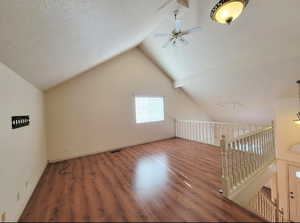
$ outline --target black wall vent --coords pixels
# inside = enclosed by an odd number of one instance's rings
[[[121,149],[117,149],[117,150],[110,151],[110,153],[117,153],[121,152]]]
[[[21,127],[28,126],[30,124],[30,120],[29,116],[14,116],[11,118],[12,122],[12,129],[20,128]]]

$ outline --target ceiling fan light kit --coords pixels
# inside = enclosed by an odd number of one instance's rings
[[[212,19],[213,20],[219,23],[224,24],[230,24],[241,15],[241,14],[247,5],[249,1],[250,0],[220,0],[213,8],[210,15]]]
[[[300,125],[300,110],[297,114],[297,118],[298,119],[294,120],[294,122],[296,125]],[[296,83],[298,84],[299,88],[299,93],[298,98],[299,96],[299,108],[300,106],[300,81],[299,79]]]

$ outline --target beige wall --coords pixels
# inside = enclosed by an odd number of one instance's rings
[[[295,144],[300,144],[300,126],[295,125],[292,120],[296,119],[296,114],[299,110],[298,98],[286,98],[278,101],[275,111],[276,111],[275,126],[275,136],[277,153],[278,161],[278,188],[280,205],[284,210],[287,215],[289,213],[288,186],[288,165],[296,165],[300,166],[300,153],[293,152],[288,149]]]
[[[43,93],[24,80],[4,65],[0,63],[0,127],[0,153],[0,215],[6,213],[6,220],[12,221],[16,221],[24,208],[45,167],[47,162],[46,157],[46,146],[44,128]],[[31,121],[30,126],[25,127],[13,130],[11,128],[11,116],[18,115],[26,115],[30,115]],[[20,196],[18,201],[18,192]]]
[[[174,89],[170,80],[164,75],[160,69],[156,66],[137,48],[135,48],[73,79],[47,91],[45,95],[46,101],[48,152],[48,157],[50,161],[54,161],[111,150],[122,147],[166,138],[174,136],[173,118],[190,119],[208,120],[209,118],[204,112],[179,89]],[[135,124],[134,104],[133,97],[134,94],[149,95],[156,95],[165,96],[167,120],[159,123],[143,124]]]

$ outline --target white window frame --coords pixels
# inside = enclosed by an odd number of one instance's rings
[[[165,122],[166,120],[166,97],[161,95],[157,95],[141,94],[134,94],[132,98],[133,98],[133,105],[134,123],[137,125],[146,125]],[[163,100],[164,116],[164,120],[155,121],[139,123],[136,122],[136,108],[135,99],[136,97],[140,97],[157,98],[162,98]]]

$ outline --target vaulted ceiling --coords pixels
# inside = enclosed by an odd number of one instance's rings
[[[184,29],[200,25],[203,29],[186,37],[190,44],[186,46],[162,48],[166,38],[154,38],[152,34],[143,42],[142,47],[175,81],[175,86],[180,86],[188,93],[201,105],[206,109],[213,119],[223,121],[258,122],[270,122],[273,117],[273,107],[279,97],[297,96],[297,89],[296,80],[300,79],[300,29],[298,29],[300,18],[299,10],[300,6],[300,0],[251,0],[243,15],[230,26],[218,24],[212,21],[209,16],[210,10],[216,1],[205,1],[191,0],[191,8],[182,15],[184,22]],[[172,30],[174,26],[172,19],[165,19],[153,33],[158,33]]]
[[[42,89],[46,89],[72,77],[140,43],[153,29],[158,22],[162,14],[162,10],[158,10],[165,0],[51,0],[0,0],[0,61],[4,63],[33,84]]]
[[[184,21],[184,28],[189,28],[195,26],[201,26],[203,30],[186,37],[190,44],[186,46],[174,48],[161,48],[167,39],[153,37],[154,33],[172,31],[174,24],[172,16],[173,5],[172,0],[0,0],[0,60],[23,77],[41,89],[48,89],[123,52],[141,43],[141,48],[160,65],[173,80],[175,86],[181,87],[197,101],[215,120],[228,121],[259,122],[269,122],[273,116],[273,106],[278,97],[297,96],[297,88],[295,81],[300,78],[299,70],[300,58],[300,31],[298,27],[300,20],[299,10],[300,6],[300,0],[251,0],[243,15],[230,26],[218,24],[212,21],[209,16],[210,10],[217,0],[190,0],[190,8],[180,16]],[[160,9],[166,2],[170,2],[170,6]]]

